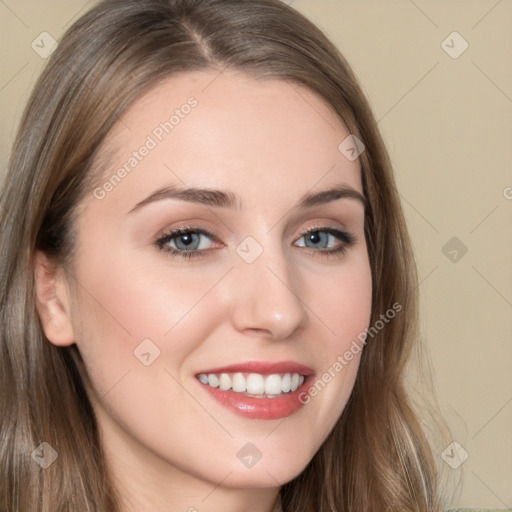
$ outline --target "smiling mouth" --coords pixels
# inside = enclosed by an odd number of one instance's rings
[[[298,373],[281,373],[267,374],[238,372],[232,373],[202,373],[197,376],[198,380],[204,385],[212,388],[216,388],[222,391],[229,391],[253,398],[277,398],[296,391],[304,382],[305,376]]]

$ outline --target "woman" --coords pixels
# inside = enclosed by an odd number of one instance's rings
[[[65,34],[34,90],[16,140],[1,201],[1,305],[2,511],[94,510],[124,512],[133,510],[434,511],[440,509],[433,456],[404,387],[404,368],[417,337],[416,273],[389,160],[366,99],[346,61],[318,29],[287,5],[271,0],[111,0],[98,3]]]

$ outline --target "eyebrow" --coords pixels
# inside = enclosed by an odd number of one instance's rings
[[[206,205],[213,207],[222,207],[234,209],[240,211],[243,206],[242,200],[232,192],[214,189],[198,188],[183,188],[176,186],[167,186],[157,190],[135,205],[128,213],[130,214],[153,202],[173,199]],[[357,200],[367,207],[367,199],[358,191],[346,185],[339,185],[339,186],[319,192],[308,192],[302,197],[294,208],[299,209],[303,209],[328,203],[339,199],[348,198]]]

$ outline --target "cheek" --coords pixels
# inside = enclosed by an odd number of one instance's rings
[[[213,300],[209,292],[222,275],[221,270],[208,273],[192,271],[183,267],[175,267],[171,273],[165,261],[148,264],[147,259],[133,255],[129,258],[110,248],[101,252],[101,260],[94,254],[83,255],[82,265],[77,271],[80,280],[79,299],[73,315],[78,324],[77,342],[91,377],[101,394],[111,388],[128,370],[142,366],[149,361],[155,361],[155,365],[179,368],[188,355],[210,336],[221,316],[219,310],[221,301]]]
[[[316,412],[318,430],[324,434],[332,428],[342,412],[351,393],[356,377],[362,352],[365,345],[365,331],[369,327],[372,305],[372,278],[368,259],[361,257],[337,273],[333,273],[328,280],[324,280],[325,290],[317,288],[311,303],[317,306],[316,313],[321,321],[316,332],[324,334],[319,339],[318,348],[321,352],[316,379],[300,398],[305,403],[312,405]]]
[[[323,289],[318,289],[315,295],[316,299],[314,304],[318,304],[318,315],[325,323],[326,342],[329,352],[343,350],[351,340],[355,338],[368,326],[372,305],[372,282],[371,271],[368,259],[361,254],[356,256],[344,267],[337,272],[333,272],[323,279]]]

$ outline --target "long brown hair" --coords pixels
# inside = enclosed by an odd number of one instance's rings
[[[351,69],[336,47],[308,20],[279,0],[102,0],[67,31],[35,87],[25,111],[13,149],[0,203],[0,309],[0,409],[2,418],[0,456],[0,510],[12,512],[86,511],[119,512],[115,489],[105,464],[97,424],[78,370],[79,355],[75,346],[59,348],[46,341],[35,305],[34,252],[41,249],[56,264],[71,271],[77,205],[91,189],[99,151],[106,136],[119,117],[139,97],[171,74],[182,71],[232,68],[260,79],[275,78],[305,86],[326,100],[351,132],[364,142],[365,150],[360,157],[364,193],[368,200],[365,229],[373,281],[371,326],[394,304],[402,305],[400,313],[370,338],[364,350],[352,395],[336,426],[304,471],[281,489],[282,510],[286,512],[350,511],[355,512],[411,511],[431,512],[439,509],[436,470],[429,443],[412,408],[404,386],[404,367],[418,338],[417,275],[390,161],[367,101]],[[59,462],[42,471],[32,460],[31,452],[45,440],[58,452]]]

